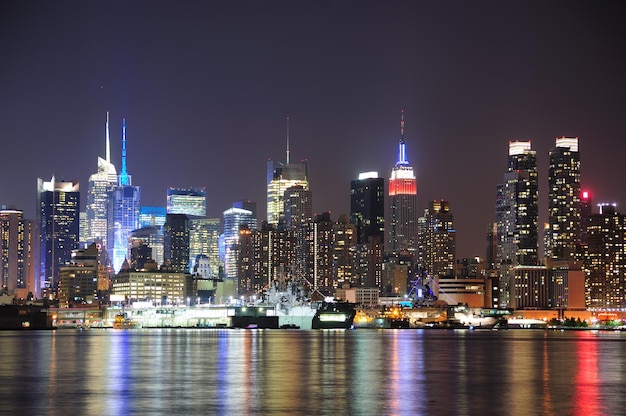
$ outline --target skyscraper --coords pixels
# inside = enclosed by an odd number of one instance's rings
[[[614,205],[602,204],[600,208],[600,213],[588,215],[587,240],[585,258],[587,301],[587,306],[594,308],[622,309],[626,307],[626,216],[619,214]]]
[[[412,166],[410,166],[406,156],[406,146],[404,138],[404,111],[402,111],[401,122],[401,136],[398,147],[398,159],[392,171],[389,183],[389,190],[390,212],[388,250],[393,251],[405,250],[416,251],[417,229],[417,183]]]
[[[382,279],[382,264],[384,244],[384,218],[385,214],[384,207],[385,203],[384,184],[384,178],[378,176],[378,172],[366,172],[360,174],[356,180],[351,181],[351,204],[350,217],[351,223],[355,225],[356,231],[356,250],[355,271],[360,277],[360,285],[370,287],[380,287]]]
[[[166,222],[164,226],[164,258],[166,263],[170,264],[173,270],[180,273],[187,273],[190,271],[189,262],[189,218],[184,214],[167,214],[166,218]]]
[[[45,182],[38,177],[37,208],[37,217],[36,221],[39,237],[39,261],[38,280],[42,291],[41,296],[51,298],[56,297],[59,279],[59,266],[71,260],[72,250],[78,249],[79,235],[79,211],[80,203],[79,184],[77,180],[70,182],[57,182],[53,176],[50,182]]]
[[[25,229],[25,222],[23,218],[23,211],[20,210],[7,208],[3,206],[0,210],[0,288],[8,290],[9,294],[14,294],[18,288],[26,288],[26,270],[27,264],[26,257],[26,250],[28,235]]]
[[[220,239],[222,244],[221,253],[223,253],[224,269],[224,277],[231,279],[237,279],[238,267],[237,265],[239,253],[238,255],[239,232],[242,227],[246,227],[252,230],[257,229],[256,219],[251,211],[245,209],[233,207],[223,212],[223,218],[224,230]]]
[[[202,217],[206,217],[206,190],[204,187],[198,188],[176,188],[170,187],[167,191],[167,214],[182,214]]]
[[[453,223],[453,215],[451,211],[449,202],[444,200],[436,201],[430,201],[428,207],[419,222],[420,226],[419,236],[421,249],[419,254],[418,265],[422,268],[429,274],[435,276],[454,276],[456,234]]]
[[[580,157],[577,137],[562,137],[556,139],[556,146],[550,151],[549,172],[549,241],[550,247],[549,252],[551,259],[568,261],[577,260],[581,239],[580,170]]]
[[[508,306],[514,273],[514,266],[535,266],[538,262],[538,188],[536,152],[531,149],[531,141],[509,141],[508,168],[502,184],[497,186],[496,209],[497,243],[496,262],[500,277],[500,300],[502,306]]]
[[[87,240],[88,243],[99,241],[102,245],[108,249],[107,239],[109,214],[108,213],[110,192],[117,184],[117,174],[115,166],[110,161],[109,115],[109,114],[107,111],[106,115],[105,132],[105,158],[98,157],[98,171],[90,176],[88,184],[86,208]]]
[[[208,278],[217,279],[219,274],[219,250],[218,245],[220,230],[220,218],[197,218],[192,217],[189,221],[189,246],[190,268],[192,269],[195,267],[198,256],[204,256],[208,261],[209,270],[205,269],[208,273]]]
[[[269,160],[267,166],[267,223],[276,225],[284,218],[284,195],[286,190],[293,186],[301,185],[305,191],[309,189],[307,166],[306,162],[298,163],[290,163],[289,136],[289,131],[287,128],[287,140],[286,163]]]
[[[126,120],[123,118],[122,143],[122,167],[118,179],[118,185],[113,187],[110,192],[109,201],[108,240],[109,244],[113,243],[109,250],[109,256],[113,261],[114,271],[119,272],[124,260],[129,257],[129,244],[128,240],[133,230],[139,228],[139,221],[141,194],[141,188],[138,186],[132,186],[132,177],[128,172],[126,166]]]

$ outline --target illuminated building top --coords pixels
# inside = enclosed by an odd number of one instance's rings
[[[509,156],[511,156],[523,154],[531,150],[531,142],[529,141],[516,141],[518,140],[509,142]]]
[[[556,147],[561,148],[569,148],[570,151],[574,152],[578,152],[578,137],[571,138],[569,137],[562,137],[560,138],[556,138]]]

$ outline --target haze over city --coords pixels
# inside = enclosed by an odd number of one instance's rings
[[[166,187],[207,187],[207,215],[217,217],[237,199],[257,201],[260,220],[265,217],[266,161],[285,159],[286,117],[290,118],[290,160],[307,159],[314,212],[331,211],[333,219],[349,211],[350,181],[363,171],[375,171],[388,178],[396,158],[401,109],[405,110],[407,155],[417,175],[420,211],[433,199],[447,199],[451,204],[457,231],[457,257],[483,256],[486,225],[494,220],[496,185],[503,179],[509,140],[531,140],[539,158],[540,218],[545,217],[548,152],[557,136],[577,136],[580,140],[582,187],[591,191],[595,202],[616,202],[621,212],[626,201],[620,168],[626,144],[620,138],[626,126],[625,36],[618,3],[535,2],[314,2],[151,2],[57,3],[8,1],[0,5],[0,107],[0,134],[6,147],[0,156],[0,204],[16,205],[31,219],[35,216],[36,178],[78,179],[85,194],[89,175],[97,170],[97,156],[104,156],[104,113],[110,112],[113,163],[119,168],[122,117],[127,119],[128,169],[134,184],[142,187],[142,205],[165,205]]]

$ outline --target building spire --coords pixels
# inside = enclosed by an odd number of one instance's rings
[[[404,109],[402,109],[401,112],[401,124],[400,122],[401,137],[399,142],[398,155],[398,159],[396,165],[408,165],[408,162],[406,158],[406,151],[405,147],[406,147],[404,139],[404,128],[405,124],[404,119]]]
[[[109,125],[109,113],[107,110],[106,114],[105,135],[105,156],[106,162],[110,163],[110,146]]]
[[[121,171],[119,176],[119,180],[120,186],[131,186],[131,178],[127,171],[126,160],[126,120],[127,119],[123,118],[122,137],[122,162]]]
[[[290,161],[290,157],[289,159],[290,154],[289,141],[289,116],[286,117],[287,126],[286,145],[286,164],[289,165]]]

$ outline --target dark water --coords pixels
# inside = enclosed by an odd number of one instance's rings
[[[626,334],[607,332],[561,332],[524,330],[494,331],[402,330],[361,330],[351,331],[243,330],[116,330],[13,332],[0,332],[0,414],[43,415],[201,415],[528,415],[626,415]]]

